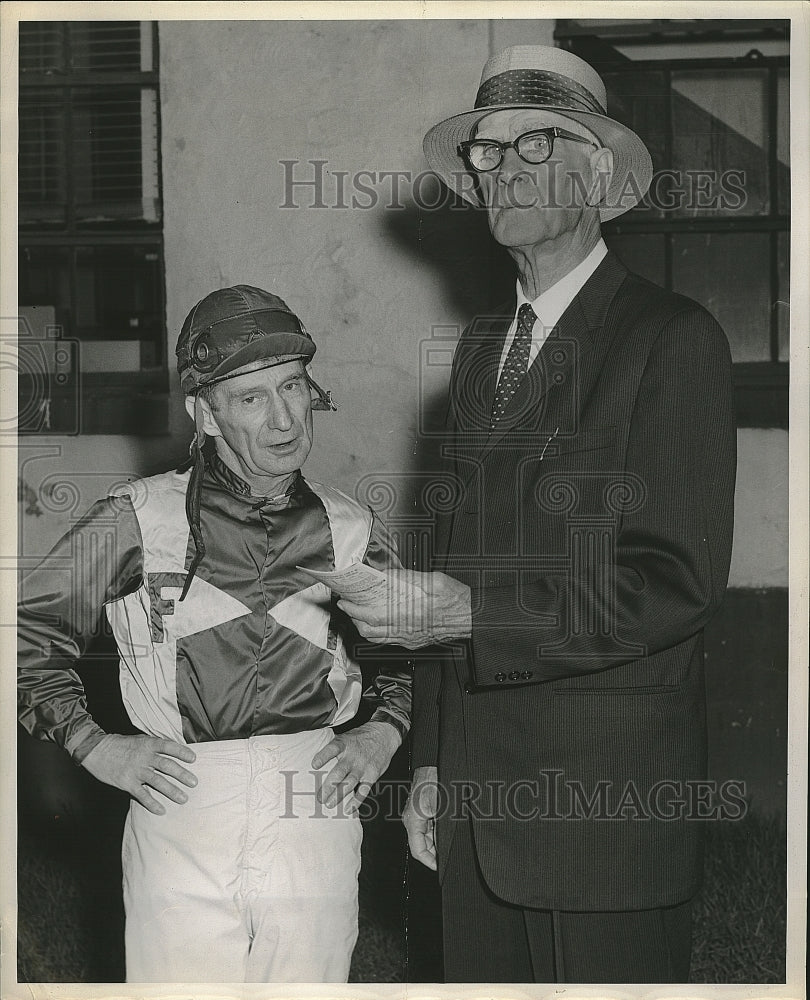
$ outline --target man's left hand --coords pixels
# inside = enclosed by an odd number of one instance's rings
[[[367,796],[378,779],[384,773],[401,742],[401,737],[394,727],[385,722],[373,720],[350,731],[336,736],[316,754],[312,761],[312,768],[319,769],[332,759],[337,760],[317,792],[317,799],[329,808],[345,799],[349,800],[348,813],[354,813]]]
[[[441,572],[423,573],[406,570],[388,570],[386,574],[387,587],[374,602],[358,604],[342,598],[337,604],[352,617],[361,635],[372,642],[400,645],[411,650],[437,642],[469,637],[472,631],[470,587]]]

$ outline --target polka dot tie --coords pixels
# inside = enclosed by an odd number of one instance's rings
[[[491,413],[490,428],[493,431],[527,371],[532,337],[532,329],[537,317],[530,303],[523,303],[518,310],[516,332],[506,357],[496,390]]]

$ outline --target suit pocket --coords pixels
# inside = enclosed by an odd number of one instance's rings
[[[557,688],[552,692],[556,696],[586,696],[590,697],[611,696],[631,697],[662,693],[669,693],[679,690],[678,685],[669,684],[616,687],[563,687]]]
[[[610,447],[616,439],[617,433],[617,426],[608,426],[591,429],[581,430],[574,434],[564,436],[557,433],[549,437],[544,449],[544,458],[548,459],[575,453],[592,451]]]
[[[647,687],[557,690],[552,700],[552,726],[558,751],[567,775],[578,780],[595,777],[607,780],[621,790],[629,780],[644,794],[659,781],[700,776],[701,738],[701,712],[678,686],[652,685]]]

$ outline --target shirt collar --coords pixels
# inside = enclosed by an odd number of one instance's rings
[[[517,293],[517,310],[525,303],[530,303],[544,328],[549,329],[555,326],[564,312],[597,268],[608,252],[604,239],[600,239],[583,261],[534,300],[528,300],[524,293],[519,278],[516,283]]]
[[[282,497],[266,497],[254,496],[248,483],[226,465],[220,457],[215,448],[211,448],[206,455],[206,463],[208,471],[215,482],[229,491],[243,497],[255,499],[257,507],[273,501],[282,503]],[[289,486],[282,496],[285,503],[299,491],[303,482],[303,478],[299,470],[293,478]]]

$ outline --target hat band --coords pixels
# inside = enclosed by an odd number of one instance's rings
[[[546,71],[525,69],[505,71],[490,78],[481,84],[475,102],[475,109],[504,105],[541,105],[606,114],[606,110],[588,89],[563,75]]]

